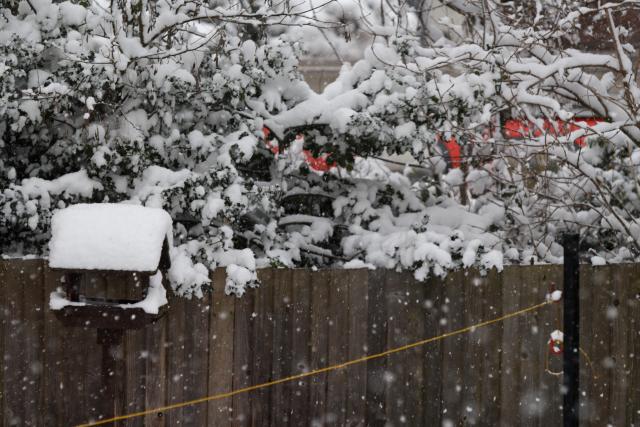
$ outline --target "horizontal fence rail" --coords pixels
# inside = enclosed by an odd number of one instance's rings
[[[224,270],[213,272],[213,292],[200,299],[169,298],[169,310],[163,318],[141,330],[127,331],[114,356],[120,360],[115,376],[116,398],[106,400],[101,372],[102,351],[94,328],[64,327],[48,307],[49,294],[60,285],[60,274],[49,270],[43,260],[1,260],[0,265],[0,425],[73,425],[219,394],[349,361],[476,324],[542,302],[550,290],[562,287],[562,266],[518,266],[484,276],[473,270],[453,272],[444,279],[417,283],[410,274],[379,270],[259,270],[262,285],[239,299],[224,295]],[[243,394],[117,422],[129,426],[314,426],[487,425],[560,426],[562,419],[561,376],[552,374],[562,369],[562,356],[549,355],[548,334],[562,326],[562,304],[553,304],[518,317],[381,358]],[[640,264],[600,267],[581,266],[581,343],[584,354],[581,363],[581,426],[640,425]],[[108,296],[111,286],[103,285],[104,296]]]

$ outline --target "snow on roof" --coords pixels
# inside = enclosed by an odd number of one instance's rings
[[[170,215],[162,209],[152,208],[135,205],[99,203],[101,204],[79,204],[57,211],[53,216],[51,225],[52,235],[49,245],[49,266],[54,268],[92,270],[155,271],[158,267],[165,238],[171,239],[172,221]]]

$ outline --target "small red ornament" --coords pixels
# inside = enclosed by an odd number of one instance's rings
[[[563,353],[563,341],[561,340],[553,340],[553,339],[549,341],[549,349],[550,353],[555,355],[559,355]]]

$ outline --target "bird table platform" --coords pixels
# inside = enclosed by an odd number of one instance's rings
[[[170,266],[170,255],[172,222],[170,217],[164,210],[133,205],[106,204],[79,204],[57,211],[52,218],[49,263],[51,269],[61,273],[61,287],[50,295],[50,307],[65,325],[115,330],[138,329],[162,316],[167,303],[163,280]]]

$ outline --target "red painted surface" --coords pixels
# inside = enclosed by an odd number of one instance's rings
[[[449,168],[459,168],[461,165],[461,147],[454,136],[447,140],[440,140],[438,141],[443,149],[446,151],[446,157],[448,164]]]
[[[558,340],[550,340],[549,343],[549,352],[554,355],[559,355],[563,353],[563,342]]]
[[[559,120],[551,121],[546,119],[543,121],[542,128],[528,121],[519,120],[515,119],[507,120],[503,128],[503,132],[506,137],[517,139],[521,139],[533,137],[540,137],[545,133],[551,136],[564,136],[568,135],[572,132],[583,128],[585,125],[590,127],[605,121],[604,119],[596,118],[579,118],[569,122]],[[582,146],[586,145],[585,137],[580,137],[575,140],[575,145]]]
[[[310,150],[303,150],[303,154],[306,162],[312,170],[324,172],[336,167],[336,163],[327,163],[328,154],[324,154],[318,157],[314,157]],[[279,154],[279,149],[278,145],[273,143],[274,138],[271,135],[271,131],[265,126],[263,129],[263,133],[266,145],[273,154]],[[300,140],[304,137],[301,135],[296,136],[296,140]]]
[[[599,118],[579,118],[569,122],[558,120],[553,121],[546,119],[543,122],[541,127],[535,125],[530,121],[515,119],[506,120],[502,130],[505,137],[516,139],[536,138],[541,136],[545,133],[551,136],[567,136],[572,132],[580,129],[586,126],[591,127],[606,120]],[[454,136],[445,141],[439,140],[438,142],[444,150],[447,157],[448,164],[450,168],[459,168],[461,165],[462,150],[460,145]],[[309,149],[303,151],[306,162],[312,170],[325,172],[337,166],[335,163],[327,163],[328,154],[324,154],[318,157],[314,157]],[[267,146],[274,154],[278,154],[279,150],[278,146],[272,142],[271,132],[267,127],[263,127],[264,138]],[[586,137],[585,136],[575,139],[575,144],[581,147],[586,145]],[[483,140],[487,140],[492,134],[491,129],[483,133]],[[303,135],[298,135],[295,139],[301,139]]]

